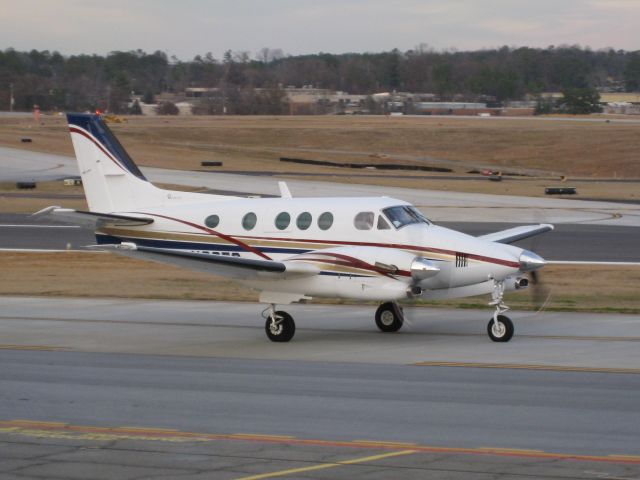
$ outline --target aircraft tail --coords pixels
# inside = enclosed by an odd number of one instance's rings
[[[163,203],[162,198],[166,192],[154,186],[148,181],[100,116],[91,114],[71,114],[67,115],[71,136],[90,212],[106,213],[121,211],[131,211],[142,206],[157,205]]]

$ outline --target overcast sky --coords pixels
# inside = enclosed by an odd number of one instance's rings
[[[0,0],[0,50],[12,47],[18,50],[56,50],[64,54],[91,53],[105,54],[110,51],[143,49],[148,52],[160,50],[184,60],[210,51],[219,60],[225,50],[248,51],[252,58],[263,47],[278,48],[291,55],[310,53],[379,52],[397,48],[404,52],[424,43],[437,50],[453,48],[463,50],[497,47],[504,45],[546,47],[550,45],[577,44],[597,49],[608,47],[629,50],[640,50],[640,0],[303,0],[232,0]]]

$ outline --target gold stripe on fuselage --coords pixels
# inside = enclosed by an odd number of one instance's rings
[[[121,237],[156,240],[180,241],[210,244],[234,245],[235,243],[213,234],[206,234],[138,229],[111,226],[102,228],[96,232],[117,237]],[[265,240],[258,237],[230,236],[245,244],[257,249],[266,247],[296,249],[309,251],[340,247],[359,246],[356,242],[352,244],[344,242],[319,241],[311,240],[306,241],[283,239],[279,240],[273,239]],[[423,256],[427,254],[430,259],[450,262],[455,260],[455,254],[436,252],[427,252],[415,249],[401,249],[417,256]],[[469,258],[467,263],[483,263],[482,260]],[[392,245],[380,244],[380,248],[398,248]]]

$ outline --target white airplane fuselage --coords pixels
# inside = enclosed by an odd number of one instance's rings
[[[295,293],[301,296],[315,296],[378,300],[397,300],[413,295],[406,289],[410,283],[422,289],[421,298],[446,298],[491,292],[493,280],[516,279],[521,272],[519,258],[523,250],[517,247],[487,241],[429,223],[412,223],[396,228],[383,211],[389,207],[410,206],[408,202],[386,197],[364,198],[263,198],[212,197],[207,202],[207,194],[189,193],[190,203],[118,213],[153,218],[150,225],[100,228],[96,233],[99,243],[130,242],[142,246],[259,260],[264,259],[290,262],[303,261],[319,268],[319,275],[302,276],[294,272],[284,278],[270,278],[270,274],[252,275],[240,280],[244,284],[262,291]],[[439,269],[438,274],[415,283],[410,274],[412,261],[417,257],[425,258]],[[250,229],[243,226],[243,218],[253,213],[256,222]],[[355,220],[359,213],[369,217],[371,222],[356,226]],[[329,226],[318,221],[328,214],[334,219]],[[215,226],[207,226],[207,219],[214,215],[219,218]],[[397,272],[386,268],[376,268],[376,264],[397,267]],[[276,220],[281,214],[290,221],[276,224]],[[202,203],[191,203],[196,194],[202,198]]]

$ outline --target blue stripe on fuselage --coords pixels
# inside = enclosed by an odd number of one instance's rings
[[[147,239],[124,237],[118,237],[102,234],[96,234],[96,240],[98,244],[118,244],[122,242],[131,242],[143,246],[158,248],[211,251],[240,252],[247,252],[240,245],[190,242],[168,240]],[[312,251],[311,249],[299,249],[276,247],[261,247],[255,246],[253,247],[264,253],[297,254],[306,253]]]
[[[183,250],[196,250],[214,252],[240,252],[244,251],[240,246],[225,244],[209,244],[160,240],[152,240],[135,238],[119,237],[103,234],[96,234],[96,240],[99,245],[114,244],[118,244],[122,242],[132,242],[142,246]],[[290,249],[273,247],[259,248],[260,251],[272,253],[305,253],[312,250],[306,250]],[[366,275],[328,271],[322,271],[318,273],[325,276],[346,277],[369,278],[373,275]]]

